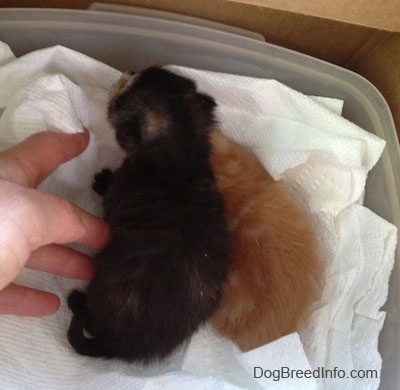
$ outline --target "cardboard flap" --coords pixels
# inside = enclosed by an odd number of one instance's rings
[[[300,14],[318,17],[378,29],[395,32],[400,32],[400,0],[388,0],[384,1],[378,0],[336,0],[332,1],[324,0],[321,1],[309,0],[229,0],[230,2],[253,5],[265,8],[268,8]]]

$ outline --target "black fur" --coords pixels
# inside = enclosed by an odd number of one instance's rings
[[[109,186],[112,176],[112,171],[106,168],[101,171],[101,172],[96,174],[94,178],[94,182],[92,187],[99,195],[103,196]]]
[[[112,98],[109,105],[109,120],[114,125],[118,142],[128,153],[121,167],[111,175],[110,171],[104,170],[94,179],[98,192],[105,192],[104,203],[105,218],[111,226],[113,239],[108,248],[97,256],[98,268],[86,294],[76,291],[71,293],[68,303],[74,314],[68,333],[69,341],[79,354],[93,356],[116,357],[129,361],[147,362],[165,357],[172,352],[209,318],[219,303],[223,286],[227,278],[229,237],[222,203],[209,162],[210,145],[208,135],[214,120],[213,112],[215,104],[211,97],[198,93],[192,81],[156,67],[152,67],[140,73],[134,83]],[[83,337],[85,328],[94,338]]]

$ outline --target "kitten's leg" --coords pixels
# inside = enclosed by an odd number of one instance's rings
[[[102,339],[94,338],[89,339],[84,336],[84,331],[87,321],[86,295],[78,290],[74,290],[68,297],[68,305],[73,312],[73,316],[68,331],[68,340],[73,348],[80,354],[83,355],[95,357],[113,357],[113,354],[108,351],[103,344]]]
[[[82,292],[77,290],[73,290],[68,297],[68,298],[67,302],[69,307],[75,315],[82,315],[85,311],[86,306],[85,299],[85,294]]]
[[[97,192],[99,195],[103,196],[108,188],[111,181],[113,175],[111,170],[107,168],[105,168],[94,176],[94,182],[92,186],[93,190]]]

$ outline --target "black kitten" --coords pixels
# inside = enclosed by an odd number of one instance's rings
[[[198,92],[192,81],[157,67],[151,67],[136,75],[124,75],[114,88],[108,111],[109,120],[115,128],[117,141],[128,154],[122,166],[112,174],[108,169],[96,176],[95,190],[104,194],[104,217],[111,226],[113,239],[109,247],[97,256],[98,266],[94,279],[90,283],[86,294],[75,290],[69,296],[68,303],[74,314],[67,337],[78,353],[91,356],[116,357],[129,361],[147,362],[167,356],[211,316],[220,301],[222,289],[227,278],[229,240],[223,205],[209,162],[210,147],[209,132],[214,122],[214,99]],[[85,328],[93,338],[86,338],[83,333]]]

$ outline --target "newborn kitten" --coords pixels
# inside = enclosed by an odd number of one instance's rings
[[[157,67],[151,67],[136,75],[124,74],[113,89],[107,117],[116,130],[116,139],[127,155],[121,167],[113,173],[107,170],[96,176],[95,188],[104,195],[105,220],[110,224],[113,239],[109,247],[97,256],[98,269],[85,294],[75,290],[69,296],[68,303],[74,314],[68,333],[69,342],[79,354],[100,357],[117,357],[128,361],[147,362],[165,357],[192,335],[194,331],[212,315],[220,300],[229,264],[229,234],[222,201],[209,163],[210,143],[209,134],[214,121],[215,102],[211,97],[197,92],[192,81]],[[93,338],[85,338],[83,330],[88,331]]]
[[[285,194],[280,182],[274,181],[256,158],[239,145],[227,139],[215,130],[212,134],[212,147],[211,164],[217,180],[217,185],[223,197],[232,235],[231,246],[232,262],[229,274],[229,282],[225,286],[222,300],[212,319],[212,323],[216,330],[236,343],[244,352],[274,340],[296,330],[306,317],[310,305],[316,293],[321,269],[319,260],[316,253],[316,241],[310,221]]]

